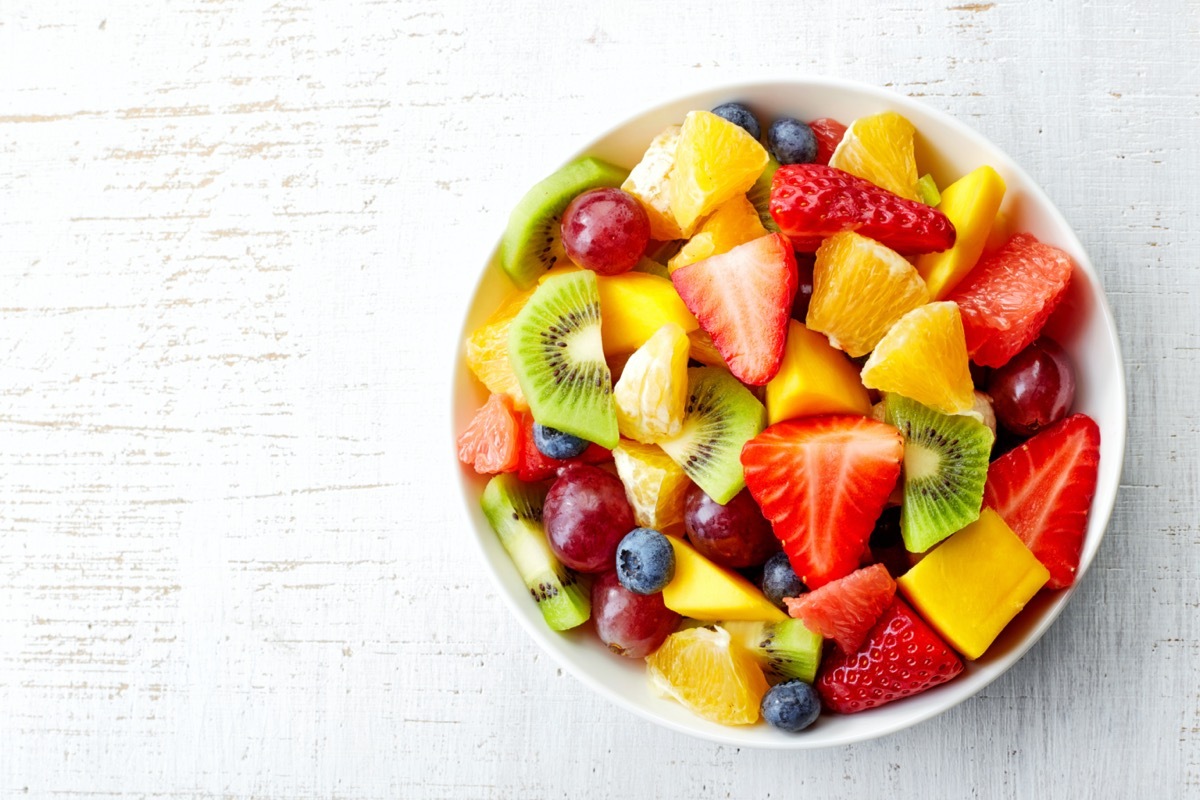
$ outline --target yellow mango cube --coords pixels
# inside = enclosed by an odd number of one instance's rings
[[[867,417],[871,408],[869,396],[859,377],[859,369],[844,353],[833,347],[823,335],[809,330],[800,322],[791,319],[783,358],[779,371],[766,387],[766,404],[769,425],[792,418],[824,414],[859,414]]]
[[[611,276],[596,276],[601,308],[601,329],[604,353],[608,356],[631,353],[640,347],[665,324],[675,323],[687,334],[698,329],[699,323],[680,298],[671,281],[660,276],[639,272],[628,272]],[[539,279],[539,284],[554,275],[577,271],[578,267],[572,265],[556,267],[548,271]]]
[[[979,658],[1007,625],[1048,580],[1049,572],[994,510],[985,508],[977,521],[954,534],[897,580],[898,587],[905,597],[945,640],[965,657],[972,660]]]
[[[675,552],[676,561],[674,577],[662,592],[664,604],[683,616],[698,620],[711,621],[717,620],[782,621],[790,617],[768,601],[759,589],[739,574],[714,564],[681,539],[667,536]]]
[[[1004,179],[991,166],[981,166],[952,184],[943,191],[938,209],[944,213],[955,226],[956,238],[954,246],[946,251],[924,254],[917,259],[916,266],[933,300],[940,300],[947,296],[975,265],[982,253],[1006,190]]]

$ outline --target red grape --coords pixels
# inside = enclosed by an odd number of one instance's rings
[[[724,506],[717,503],[698,487],[694,485],[689,488],[685,498],[684,522],[688,538],[700,553],[716,563],[731,568],[742,568],[760,565],[780,548],[769,523],[764,517],[749,491],[744,489]]]
[[[1042,337],[1014,356],[1007,364],[992,371],[989,378],[988,387],[996,417],[1000,424],[1013,433],[1028,436],[1064,418],[1069,412],[1074,399],[1075,379],[1073,364],[1063,349],[1053,340]]]
[[[631,658],[642,658],[655,651],[677,627],[681,620],[680,615],[665,606],[661,593],[641,595],[629,591],[621,585],[614,570],[597,577],[592,589],[592,614],[598,636],[614,653]]]
[[[637,525],[620,480],[610,473],[595,466],[574,464],[562,469],[549,491],[543,507],[543,522],[551,549],[565,565],[580,572],[596,573],[614,569],[615,553],[619,541]]]
[[[562,238],[568,256],[578,265],[604,275],[615,275],[629,270],[639,262],[650,238],[649,220],[638,200],[628,193],[616,188],[599,188],[584,192],[574,198],[564,211],[561,224]]]

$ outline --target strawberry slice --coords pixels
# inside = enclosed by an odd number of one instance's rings
[[[555,459],[542,454],[535,445],[533,434],[534,419],[531,414],[521,414],[521,431],[520,454],[518,465],[518,476],[521,481],[532,482],[544,480],[556,475],[561,467],[575,463],[598,464],[613,460],[610,451],[593,442],[579,457],[565,460]]]
[[[797,598],[784,598],[789,614],[803,621],[806,628],[834,641],[844,653],[853,653],[857,651],[884,610],[890,606],[896,592],[896,584],[884,564],[876,564],[856,571]]]
[[[769,208],[771,215],[798,252],[815,252],[823,239],[842,231],[855,231],[902,254],[916,254],[946,250],[955,244],[955,227],[943,213],[922,203],[900,197],[863,179],[834,168],[817,164],[796,164],[779,167],[773,178]]]
[[[840,713],[848,714],[880,706],[892,701],[917,694],[952,679],[963,671],[963,662],[946,644],[904,601],[897,597],[870,630],[864,646],[852,653],[835,652],[824,660],[816,685],[824,707]]]
[[[990,465],[984,492],[984,504],[994,509],[1051,573],[1046,587],[1056,589],[1072,585],[1079,563],[1091,503],[1096,487],[1099,458],[1100,433],[1097,424],[1085,414],[1075,414],[1038,433],[1019,447],[1003,455]]]
[[[847,129],[845,125],[831,118],[820,118],[808,123],[816,137],[818,149],[816,163],[827,166],[833,154],[841,141]]]
[[[850,415],[831,415],[792,420],[772,425],[744,446],[741,456],[747,486],[771,524],[798,577],[812,590],[851,573],[858,567],[874,525],[898,479],[903,451],[902,436],[896,428],[872,419]]]
[[[792,247],[786,238],[779,234],[771,234],[748,242],[723,253],[675,270],[671,278],[681,298],[709,335],[734,376],[749,385],[764,385],[775,375],[781,365],[792,303],[798,284],[797,267]]]

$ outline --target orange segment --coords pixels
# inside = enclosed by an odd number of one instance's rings
[[[688,393],[687,363],[690,343],[685,330],[673,323],[668,323],[655,332],[623,365],[621,376],[613,388],[619,432],[624,436],[640,442],[651,443],[674,437],[680,432]]]
[[[969,367],[963,323],[957,304],[945,301],[930,303],[907,314],[897,322],[878,344],[863,369],[861,378],[865,386],[887,392],[894,392],[946,414],[956,414],[969,411],[974,407],[975,397]]]
[[[683,235],[670,210],[669,193],[669,181],[681,132],[680,126],[676,125],[667,128],[655,137],[639,163],[631,172],[620,188],[637,198],[645,210],[649,219],[652,239],[659,241],[678,239]]]
[[[850,125],[830,160],[829,165],[865,179],[902,197],[912,200],[919,200],[917,188],[918,179],[913,140],[915,129],[911,122],[898,113],[890,111],[856,120]]]
[[[651,684],[663,694],[672,697],[698,715],[718,723],[732,725],[752,724],[758,720],[760,703],[769,687],[761,669],[752,656],[735,643],[725,628],[713,627],[685,629],[669,636],[660,648],[646,659]]]
[[[467,338],[465,356],[469,370],[492,392],[509,396],[516,410],[526,410],[528,406],[508,359],[508,331],[513,319],[533,294],[533,289],[511,295],[487,320]]]
[[[668,270],[672,272],[679,268],[728,251],[739,245],[767,235],[757,211],[751,202],[742,194],[724,203],[705,219],[695,234],[668,263]]]
[[[842,232],[826,239],[817,251],[814,269],[814,288],[806,321],[807,328],[825,334],[833,345],[855,358],[869,353],[894,323],[906,313],[928,302],[928,292],[917,270],[903,257],[879,243],[853,232]]]
[[[690,482],[681,468],[658,446],[623,440],[612,452],[618,474],[625,488],[626,496],[634,510],[637,525],[682,535],[685,496]]]
[[[769,157],[763,146],[742,128],[707,111],[693,111],[688,114],[684,121],[675,155],[675,163],[670,179],[670,211],[686,237],[690,236],[697,222],[727,201],[748,191],[766,167]]]

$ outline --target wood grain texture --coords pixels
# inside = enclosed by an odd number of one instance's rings
[[[0,432],[0,798],[442,798],[843,796],[1066,797],[1200,797],[1200,314],[1200,155],[1200,12],[1194,3],[1120,0],[921,4],[896,0],[687,4],[543,2],[522,7],[465,0],[180,0],[168,3],[0,1]],[[826,752],[787,754],[726,749],[657,729],[604,702],[545,658],[506,613],[461,529],[452,490],[431,479],[430,454],[445,448],[446,360],[481,250],[526,185],[600,129],[649,102],[741,76],[823,73],[888,85],[970,122],[1028,168],[1076,228],[1098,267],[1117,318],[1128,369],[1131,421],[1122,493],[1099,559],[1061,621],[1013,670],[979,696],[930,723],[879,741]]]

